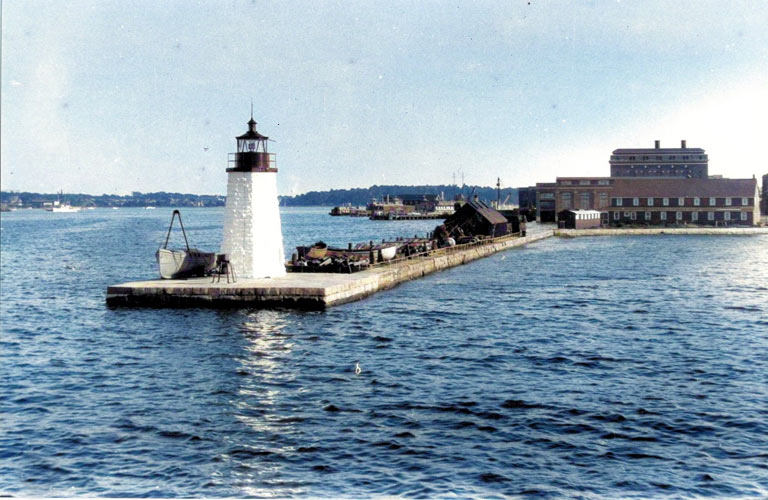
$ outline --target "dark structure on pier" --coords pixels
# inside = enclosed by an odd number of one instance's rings
[[[463,236],[485,236],[496,237],[505,235],[510,233],[511,225],[507,218],[497,211],[477,199],[465,202],[457,211],[446,219],[444,225],[449,234],[455,238]]]

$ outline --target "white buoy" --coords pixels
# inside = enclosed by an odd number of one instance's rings
[[[362,372],[361,368],[359,364],[359,362],[357,362],[355,366],[355,374],[358,375]]]
[[[252,116],[248,123],[249,128],[247,132],[237,138],[237,151],[229,161],[234,165],[227,169],[228,177],[227,193],[221,253],[226,254],[237,276],[244,278],[278,277],[285,274],[284,255],[277,189],[275,155],[267,151],[268,138],[256,132],[256,124]]]

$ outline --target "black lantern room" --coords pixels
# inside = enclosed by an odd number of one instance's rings
[[[229,163],[234,163],[234,167],[227,168],[227,172],[235,171],[250,172],[277,172],[275,157],[274,153],[268,153],[267,144],[269,138],[257,132],[256,129],[257,122],[252,117],[248,122],[248,131],[237,138],[237,152],[230,154]]]

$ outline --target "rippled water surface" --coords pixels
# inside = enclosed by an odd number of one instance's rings
[[[110,309],[104,306],[106,285],[155,276],[154,252],[164,235],[172,210],[124,210],[58,214],[29,211],[2,214],[0,378],[0,493],[8,495],[193,496],[433,496],[730,497],[768,496],[768,236],[675,236],[550,239],[448,270],[325,312]],[[384,222],[331,217],[319,209],[286,209],[282,214],[286,250],[321,239],[332,244],[427,232],[436,221]],[[221,230],[221,209],[183,210],[190,237],[202,248],[217,249]]]

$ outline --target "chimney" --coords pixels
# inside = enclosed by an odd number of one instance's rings
[[[686,140],[681,140],[681,147],[682,149],[686,149],[687,145],[686,147]]]
[[[659,149],[660,147],[660,140],[655,140],[655,149]]]

